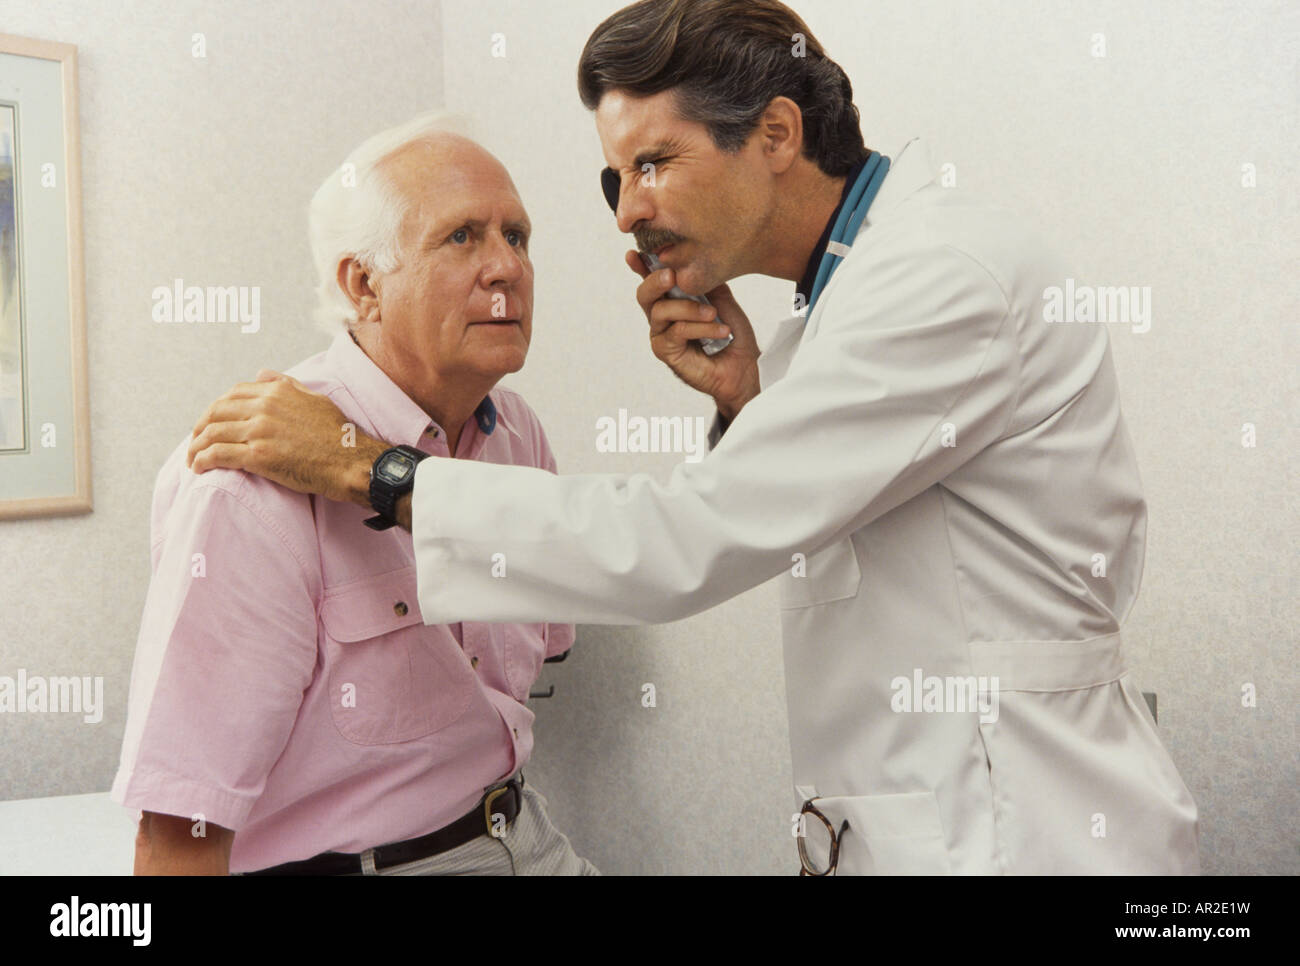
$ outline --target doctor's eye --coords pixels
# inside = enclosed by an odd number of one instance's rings
[[[505,236],[509,244],[513,247],[517,247],[522,248],[526,247],[527,241],[527,235],[521,231],[512,229],[507,231]]]
[[[469,230],[463,227],[458,229],[448,237],[457,244],[463,244],[469,240]]]

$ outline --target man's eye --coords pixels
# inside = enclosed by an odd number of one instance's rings
[[[515,230],[511,230],[506,233],[507,240],[513,247],[523,247],[527,239],[522,232]]]
[[[469,240],[469,234],[467,228],[459,228],[450,236],[452,240],[458,244],[463,244]]]

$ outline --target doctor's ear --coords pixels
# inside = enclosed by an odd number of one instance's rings
[[[779,174],[787,170],[801,154],[803,145],[802,109],[791,99],[781,95],[770,102],[759,120],[756,131],[764,156],[774,173]]]
[[[340,261],[337,272],[337,283],[356,311],[358,321],[378,321],[379,304],[377,279],[372,282],[372,276],[354,256]]]

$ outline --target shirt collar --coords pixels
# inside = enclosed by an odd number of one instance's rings
[[[348,332],[344,331],[336,337],[327,354],[328,360],[380,438],[388,442],[416,447],[431,424],[430,416],[403,391],[356,343]],[[491,435],[500,425],[517,438],[523,438],[488,394],[474,411],[474,418],[478,428],[485,436]]]
[[[489,395],[485,397],[476,409],[474,415],[479,428],[484,435],[490,435],[494,430],[498,420],[498,412]]]

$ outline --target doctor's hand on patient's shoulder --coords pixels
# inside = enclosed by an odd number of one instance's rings
[[[358,431],[327,396],[310,391],[295,379],[269,370],[261,370],[256,382],[238,384],[214,402],[194,427],[187,455],[187,463],[196,474],[215,468],[237,469],[258,475],[298,492],[320,494],[328,498],[368,505],[370,466],[389,446]]]
[[[652,352],[686,384],[711,396],[724,417],[730,421],[760,390],[757,362],[760,352],[751,324],[725,283],[707,293],[711,307],[689,300],[663,297],[675,284],[675,273],[670,268],[649,273],[635,251],[628,251],[625,262],[643,279],[637,290],[637,299],[649,321]],[[735,340],[724,350],[712,356],[707,355],[696,339],[725,337],[729,330]]]

